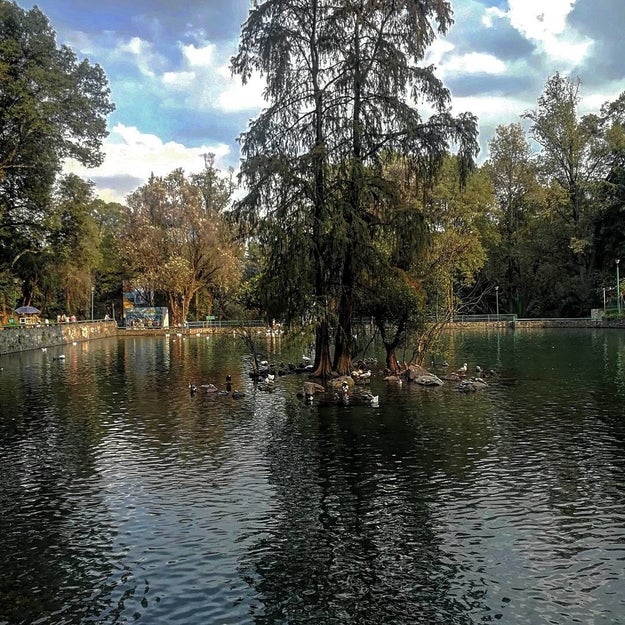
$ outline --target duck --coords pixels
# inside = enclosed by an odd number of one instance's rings
[[[189,391],[192,395],[196,393],[197,391],[197,385],[193,383],[189,383]]]
[[[60,354],[52,358],[54,359],[52,360],[59,361],[65,360],[66,356],[64,354]]]
[[[402,378],[398,375],[389,375],[384,378],[384,381],[391,383],[397,384],[400,388],[401,387],[403,383]]]
[[[233,399],[237,399],[241,398],[245,396],[245,393],[241,391],[236,390],[232,392],[232,397]]]
[[[465,362],[462,366],[457,369],[457,373],[460,374],[464,374],[466,373],[468,368],[468,364]]]
[[[219,389],[213,384],[209,383],[210,384],[202,384],[201,387],[203,389],[208,393],[214,393],[218,392]]]
[[[481,373],[482,371],[482,369],[480,365],[476,365],[475,369],[476,373]]]
[[[353,397],[357,402],[362,404],[369,405],[375,407],[379,407],[379,395],[374,395],[370,392],[362,392]]]
[[[372,374],[370,369],[366,371],[363,371],[359,369],[360,370],[356,370],[352,371],[351,376],[357,381],[366,381],[370,380]]]

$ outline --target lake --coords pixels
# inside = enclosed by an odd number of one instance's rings
[[[250,360],[242,345],[232,338],[170,337],[108,339],[0,357],[0,555],[0,625],[103,624],[140,622],[152,625],[291,624],[336,625],[523,623],[625,623],[625,333],[617,330],[493,330],[453,331],[445,336],[441,354],[454,368],[465,362],[496,370],[484,392],[461,394],[451,382],[440,388],[389,385],[374,375],[370,389],[379,396],[379,406],[306,406],[297,396],[304,378],[295,374],[278,378],[272,392],[255,388],[249,376]],[[298,362],[303,350],[281,339],[261,337],[259,346],[270,361]],[[223,385],[228,373],[244,398],[189,392],[188,383]]]

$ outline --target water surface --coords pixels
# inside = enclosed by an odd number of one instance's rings
[[[272,393],[256,389],[248,376],[249,358],[233,340],[176,337],[110,339],[0,358],[0,555],[0,625],[80,623],[217,624],[344,624],[623,623],[625,608],[625,335],[613,330],[506,330],[449,333],[443,347],[448,362],[497,370],[484,393],[462,394],[451,383],[439,389],[386,386],[379,377],[371,382],[381,407],[304,405],[296,396],[302,377],[280,377]],[[228,372],[244,399],[188,392],[188,382],[223,384]],[[261,346],[270,359],[296,361],[302,353],[275,339]]]

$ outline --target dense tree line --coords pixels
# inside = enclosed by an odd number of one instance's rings
[[[354,318],[372,318],[387,351],[387,367],[397,369],[399,346],[408,360],[420,362],[445,323],[459,313],[513,313],[519,316],[585,316],[615,296],[615,261],[625,253],[625,168],[624,95],[592,114],[579,115],[580,81],[557,74],[548,79],[534,109],[522,114],[517,123],[499,127],[489,142],[488,160],[477,167],[477,121],[471,114],[451,115],[449,91],[422,62],[430,42],[451,25],[451,6],[437,1],[377,3],[356,0],[336,5],[319,0],[258,2],[250,11],[232,67],[245,80],[255,71],[266,77],[268,106],[242,134],[241,197],[234,203],[232,173],[219,171],[208,155],[203,172],[191,176],[178,169],[163,177],[154,176],[129,196],[124,205],[99,201],[90,182],[60,172],[63,159],[69,157],[97,166],[111,105],[105,72],[56,44],[54,32],[40,10],[23,11],[10,1],[0,0],[0,308],[5,319],[18,304],[35,304],[49,317],[68,311],[87,318],[94,297],[97,317],[112,312],[114,302],[121,302],[122,283],[141,289],[151,304],[169,306],[174,324],[208,315],[264,317],[311,329],[315,339],[315,373],[348,372],[360,349],[353,327]]]
[[[499,243],[488,248],[488,260],[478,279],[500,285],[500,302],[506,311],[522,316],[588,316],[591,308],[602,308],[604,287],[612,303],[616,295],[615,261],[625,254],[621,172],[625,137],[623,122],[624,94],[613,102],[606,102],[597,113],[579,115],[580,81],[557,74],[548,79],[535,109],[523,114],[529,125],[527,132],[518,124],[499,127],[490,142],[489,159],[482,168],[490,174],[498,206]]]

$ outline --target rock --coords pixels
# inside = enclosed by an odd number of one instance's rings
[[[418,384],[424,386],[442,386],[444,383],[440,378],[435,375],[429,373],[427,374],[416,377],[413,381]]]
[[[303,386],[303,395],[312,395],[325,392],[325,388],[321,385],[313,382],[305,382]]]
[[[423,367],[419,365],[410,365],[407,371],[408,380],[415,381],[420,377],[428,375],[431,375],[429,371]]]
[[[470,378],[460,382],[456,387],[458,391],[463,392],[475,392],[484,389],[488,387],[487,383],[481,378]]]
[[[328,384],[329,387],[336,390],[341,390],[346,383],[350,389],[354,386],[354,379],[350,376],[339,376],[341,377],[334,378],[329,381]]]

